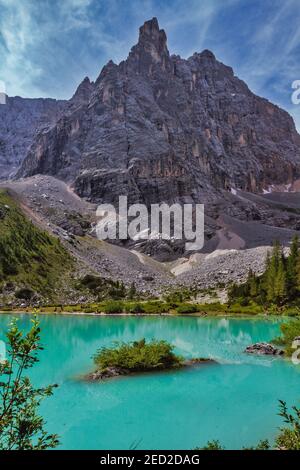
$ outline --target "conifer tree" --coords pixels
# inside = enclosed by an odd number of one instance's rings
[[[266,292],[266,296],[268,303],[274,302],[275,292],[275,280],[277,272],[279,257],[279,246],[278,242],[275,242],[272,252],[271,257],[270,254],[267,263],[266,270],[264,276],[264,285]]]
[[[258,280],[252,270],[250,269],[248,276],[249,289],[249,293],[251,298],[256,298],[258,294]]]
[[[128,292],[128,298],[131,299],[131,300],[135,298],[137,292],[136,289],[135,284],[136,283],[132,282]]]
[[[287,267],[286,278],[287,290],[289,299],[293,299],[297,293],[298,283],[299,261],[299,240],[298,235],[294,236],[291,244],[290,253],[287,259]]]
[[[274,300],[276,304],[282,304],[286,298],[287,296],[286,272],[285,267],[285,261],[283,255],[279,258],[278,263],[278,265],[276,275],[274,281]]]

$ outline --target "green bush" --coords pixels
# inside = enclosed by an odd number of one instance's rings
[[[147,371],[157,369],[164,369],[181,365],[183,360],[180,356],[175,355],[173,351],[174,347],[162,339],[161,341],[153,340],[147,343],[145,339],[129,343],[117,343],[115,347],[109,348],[104,347],[99,350],[94,357],[94,361],[97,367],[101,370],[111,367],[115,367],[132,371]]]
[[[247,306],[236,303],[228,307],[228,312],[233,313],[241,313],[250,315],[255,314],[261,313],[262,311],[262,307],[258,305],[251,301],[249,301]]]
[[[295,349],[292,348],[292,345],[294,338],[300,336],[300,321],[298,318],[297,320],[293,320],[286,323],[282,323],[280,326],[281,334],[281,336],[273,341],[285,347],[285,353],[289,356],[291,356],[295,350]]]
[[[89,313],[94,313],[95,311],[96,310],[90,307],[85,308],[83,311],[85,312],[83,313],[91,314]]]
[[[115,301],[110,301],[105,304],[104,303],[103,309],[104,313],[111,314],[118,313],[122,313],[124,310],[124,306],[123,302]]]
[[[115,281],[91,274],[86,274],[77,284],[77,288],[79,289],[83,287],[95,294],[97,294],[99,299],[109,297],[113,299],[123,299],[126,295],[126,289],[122,281]]]
[[[142,304],[140,303],[126,303],[124,308],[127,313],[144,313],[144,308]]]
[[[29,301],[33,297],[34,293],[35,292],[28,288],[21,288],[15,293],[15,297],[19,299]]]
[[[103,284],[103,280],[101,277],[90,274],[86,274],[80,281],[80,282],[82,285],[82,286],[86,287],[90,290],[95,290],[102,286]]]
[[[180,314],[186,314],[195,313],[199,311],[199,309],[197,305],[193,304],[182,304],[176,308],[176,312]]]
[[[147,301],[149,302],[144,302],[143,305],[144,312],[148,314],[155,314],[168,313],[170,309],[170,305],[164,302],[158,301]]]

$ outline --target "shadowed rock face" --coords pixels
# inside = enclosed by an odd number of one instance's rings
[[[49,125],[53,124],[60,116],[63,110],[65,102],[52,99],[26,99],[18,97],[6,97],[6,104],[0,104],[0,179],[4,179],[14,174],[25,157],[34,139],[38,129],[45,128]]]
[[[212,52],[206,50],[185,60],[168,52],[166,35],[155,18],[140,27],[139,41],[131,50],[127,59],[118,65],[111,61],[104,67],[95,83],[86,78],[80,86],[56,125],[39,133],[35,139],[17,176],[28,176],[38,173],[50,174],[73,184],[77,193],[95,202],[115,202],[119,195],[128,195],[130,202],[144,202],[148,204],[161,201],[208,202],[215,199],[222,189],[239,188],[246,191],[257,192],[271,184],[289,183],[300,176],[300,137],[297,133],[292,118],[285,111],[252,93],[244,82],[235,77],[231,68],[217,61]]]

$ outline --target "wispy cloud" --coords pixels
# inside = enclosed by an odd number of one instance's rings
[[[18,93],[23,92],[26,88],[31,86],[32,79],[39,76],[41,69],[37,66],[33,65],[31,59],[27,56],[27,52],[30,48],[36,39],[34,29],[32,29],[32,23],[29,10],[24,4],[20,4],[18,9],[11,11],[11,3],[7,0],[1,0],[0,5],[1,10],[0,21],[0,26],[1,38],[0,45],[1,67],[1,78],[5,81],[8,93],[12,87]]]
[[[212,49],[218,58],[234,68],[236,74],[246,81],[253,91],[279,104],[292,113],[300,128],[300,109],[291,102],[291,83],[300,77],[299,65],[300,17],[299,0],[204,0],[0,0],[0,80],[5,81],[9,95],[69,97],[85,74],[95,79],[103,65],[111,58],[116,62],[125,59],[130,48],[137,40],[139,26],[147,19],[156,16],[168,35],[170,52],[186,57],[205,48]]]
[[[264,5],[259,15],[250,16],[245,23],[246,31],[240,53],[238,50],[230,65],[234,66],[235,70],[248,84],[252,90],[286,108],[293,116],[300,130],[300,114],[297,106],[293,105],[291,100],[292,90],[291,86],[293,81],[300,78],[299,62],[300,50],[300,31],[299,27],[300,19],[299,0],[273,1],[265,0]]]

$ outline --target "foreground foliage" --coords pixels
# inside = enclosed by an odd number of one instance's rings
[[[35,388],[31,383],[29,378],[24,376],[24,372],[38,362],[38,353],[42,348],[40,345],[40,330],[38,320],[33,320],[31,330],[25,335],[18,329],[17,322],[13,321],[7,334],[8,352],[7,350],[8,359],[0,361],[0,450],[42,450],[56,447],[59,443],[57,434],[48,434],[44,428],[45,423],[43,418],[38,415],[38,408],[41,402],[44,398],[52,395],[54,386],[49,386],[42,388]]]
[[[300,337],[300,319],[294,319],[290,321],[280,324],[281,336],[273,341],[273,342],[280,345],[284,347],[286,356],[291,356],[295,352],[295,348],[293,348],[293,343],[296,337]]]
[[[109,367],[114,367],[136,372],[140,371],[161,370],[181,365],[183,360],[180,356],[175,355],[173,351],[174,347],[165,341],[151,340],[148,344],[144,338],[142,340],[129,343],[117,343],[115,347],[109,348],[104,347],[99,350],[94,357],[94,361],[98,369],[103,370]]]
[[[273,447],[268,440],[262,440],[254,447],[244,448],[244,450],[300,450],[300,409],[295,406],[289,411],[285,402],[280,400],[279,401],[279,417],[280,415],[287,426],[283,426],[275,440]],[[219,441],[216,440],[210,441],[203,447],[196,449],[201,450],[226,450],[222,446]]]
[[[208,441],[206,445],[204,447],[200,448],[197,447],[195,450],[203,450],[210,451],[221,450],[225,450],[224,447],[223,448],[218,440],[211,440],[213,441]]]

